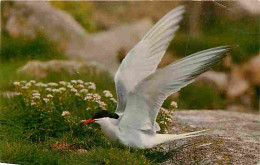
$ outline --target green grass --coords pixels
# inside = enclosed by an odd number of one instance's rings
[[[78,99],[69,98],[66,102],[67,104],[62,107],[54,100],[54,106],[48,106],[44,104],[39,106],[33,107],[27,104],[28,99],[23,98],[23,96],[16,96],[10,99],[4,98],[1,95],[0,116],[0,160],[3,162],[22,164],[149,164],[163,162],[170,159],[170,155],[158,150],[143,150],[130,148],[119,143],[106,139],[100,131],[100,127],[97,125],[90,125],[86,127],[81,127],[79,124],[81,119],[84,119],[90,117],[82,103],[78,104],[77,105]],[[61,112],[65,110],[70,110],[77,122],[71,125],[66,118],[61,116]],[[46,114],[45,110],[48,110],[54,108],[52,114],[41,119],[42,114]],[[54,147],[56,143],[68,144],[67,148],[57,145]],[[86,152],[82,154],[78,152],[78,149],[84,149]],[[31,95],[29,91],[24,93],[24,97]],[[109,108],[109,110],[113,111],[115,107],[115,103],[113,108]],[[86,115],[81,115],[83,111]],[[62,93],[62,97],[66,95]]]
[[[36,106],[31,106],[32,96],[32,91],[36,89],[41,93],[41,98],[47,96],[45,89],[31,85],[28,89],[24,90],[20,88],[16,90],[22,92],[22,95],[11,98],[5,98],[1,95],[0,110],[0,161],[5,162],[23,164],[149,164],[163,162],[170,159],[170,155],[158,150],[142,150],[130,148],[123,145],[118,142],[114,142],[107,139],[101,134],[99,125],[91,125],[84,127],[80,126],[80,121],[89,117],[100,108],[96,107],[96,103],[92,102],[87,103],[81,98],[75,96],[68,89],[65,93],[59,94],[52,93],[53,97],[53,104],[46,104],[41,100]],[[102,101],[106,102],[108,111],[114,111],[116,104],[112,104],[106,99],[102,93],[104,89],[111,89],[115,95],[113,79],[106,73],[97,73],[87,71],[78,75],[70,75],[64,71],[63,74],[51,73],[45,78],[40,80],[43,82],[65,80],[80,78],[85,81],[89,80],[93,80],[97,82],[97,89],[94,91],[102,96]],[[53,147],[56,143],[69,144],[66,148],[58,147]],[[70,111],[72,116],[61,116],[63,111]],[[78,149],[83,149],[87,152],[82,154],[78,153]],[[14,90],[14,86],[11,85],[10,89]],[[165,118],[162,114],[160,120]],[[168,127],[162,126],[165,130]],[[87,106],[91,110],[86,110]],[[72,85],[76,88],[76,84]]]

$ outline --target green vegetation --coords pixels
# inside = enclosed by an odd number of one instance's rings
[[[202,21],[201,19],[201,30],[199,36],[196,37],[189,34],[189,24],[187,21],[190,19],[184,20],[183,26],[174,38],[174,42],[170,45],[170,49],[175,51],[177,55],[181,57],[189,55],[193,53],[214,47],[224,45],[238,45],[239,47],[232,50],[231,52],[232,58],[235,63],[242,63],[248,60],[259,52],[259,39],[260,35],[259,20],[260,20],[259,16],[254,16],[244,15],[235,19],[229,18],[235,13],[229,13],[231,16],[227,18],[226,13],[215,14],[212,10],[211,13],[206,13],[207,17],[203,16],[202,17],[208,20]]]
[[[62,51],[61,51],[56,48],[56,44],[51,42],[43,36],[39,35],[33,40],[28,40],[24,38],[11,38],[5,30],[2,34],[1,42],[0,55],[0,91],[11,90],[12,82],[18,80],[29,80],[33,77],[28,76],[19,74],[16,72],[18,68],[22,66],[29,60],[40,60],[44,61],[52,59],[64,59],[65,57]]]
[[[77,22],[89,32],[92,33],[97,31],[98,29],[97,25],[96,25],[92,19],[93,12],[94,12],[93,8],[94,8],[93,4],[88,2],[72,1],[52,1],[50,2],[53,6],[65,11],[71,15]]]
[[[194,82],[196,83],[191,84],[180,91],[180,96],[177,101],[178,102],[181,109],[222,109],[224,108],[225,98],[222,97],[225,97],[221,95],[219,91],[218,91],[210,85],[209,85],[202,83]]]
[[[0,149],[1,153],[0,157],[1,161],[13,163],[26,164],[82,164],[86,163],[93,164],[114,164],[116,161],[124,164],[147,164],[152,161],[157,162],[169,159],[168,155],[159,150],[144,150],[134,149],[124,146],[119,143],[108,140],[103,136],[98,125],[94,124],[85,126],[80,125],[81,120],[89,118],[96,112],[102,110],[114,111],[116,107],[116,101],[111,92],[107,90],[101,90],[92,82],[86,82],[82,80],[60,81],[57,83],[53,82],[49,83],[36,82],[34,79],[29,81],[18,81],[14,82],[15,90],[18,94],[11,98],[1,98],[0,125],[0,130],[1,134],[0,141],[1,145]],[[165,132],[169,123],[167,118],[172,118],[171,114],[173,107],[177,106],[175,102],[169,110],[165,109],[159,113],[159,117],[157,121],[161,127],[161,132]],[[110,83],[103,80],[102,83]]]
[[[0,62],[11,62],[31,60],[40,60],[59,59],[64,58],[63,56],[63,52],[57,49],[55,43],[50,42],[50,41],[43,36],[39,34],[34,40],[29,40],[25,38],[11,38],[8,33],[4,31],[2,34],[1,39]]]

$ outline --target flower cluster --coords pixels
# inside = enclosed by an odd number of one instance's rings
[[[173,115],[174,110],[178,107],[177,103],[174,101],[173,100],[170,104],[170,107],[168,109],[161,107],[157,118],[157,121],[161,129],[161,132],[166,133],[168,133],[168,127],[172,121]]]
[[[81,80],[72,80],[68,82],[64,81],[60,81],[59,83],[51,82],[47,83],[37,82],[33,80],[28,81],[30,82],[22,81],[13,83],[18,93],[24,96],[24,99],[27,105],[36,106],[42,106],[48,104],[54,104],[54,98],[58,99],[61,104],[66,101],[69,97],[74,96],[80,99],[84,99],[87,103],[86,109],[90,109],[94,107],[89,107],[93,103],[103,110],[107,109],[107,102],[114,104],[116,103],[116,99],[115,99],[110,91],[106,90],[102,93],[105,99],[101,98],[100,94],[96,93],[96,87],[95,83],[91,82],[85,82]]]
[[[110,107],[116,107],[116,100],[113,96],[111,92],[105,89],[100,95],[96,90],[96,84],[92,82],[85,82],[81,80],[61,81],[57,83],[55,82],[51,82],[47,83],[37,82],[33,80],[29,81],[21,81],[13,83],[16,89],[17,95],[21,95],[24,101],[28,107],[34,107],[38,111],[53,112],[53,109],[58,109],[62,110],[59,114],[64,117],[71,115],[70,110],[67,110],[68,104],[70,102],[73,106],[75,101],[80,102],[80,106],[86,111],[106,110]],[[92,112],[86,112],[90,114]]]
[[[53,120],[57,120],[56,118],[52,118],[49,116],[59,116],[64,119],[65,122],[71,125],[79,124],[81,120],[91,116],[97,111],[102,110],[110,110],[114,111],[116,106],[117,102],[112,93],[108,90],[98,91],[95,83],[91,82],[85,82],[81,80],[61,81],[57,83],[55,82],[44,83],[31,80],[29,81],[21,81],[13,83],[16,89],[16,93],[22,98],[25,104],[28,108],[40,113],[40,118],[46,118],[48,121]],[[177,102],[171,102],[169,109],[161,108],[158,116],[157,121],[161,128],[161,132],[167,132],[168,125],[171,123],[173,110],[177,108]],[[78,109],[76,114],[73,111],[73,109]]]

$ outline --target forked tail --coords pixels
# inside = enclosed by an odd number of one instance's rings
[[[172,141],[180,139],[184,139],[192,137],[201,136],[202,134],[203,133],[208,131],[210,130],[203,130],[201,131],[192,132],[188,133],[181,134],[175,135],[177,134],[157,134],[155,138],[155,141],[156,145],[161,144],[163,143]]]

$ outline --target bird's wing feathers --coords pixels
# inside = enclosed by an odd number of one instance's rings
[[[144,130],[148,129],[155,130],[155,121],[159,110],[164,100],[171,94],[178,91],[182,88],[194,81],[195,78],[208,70],[224,56],[224,53],[228,51],[232,47],[228,46],[221,46],[196,53],[173,63],[170,65],[162,69],[159,69],[154,73],[149,76],[139,83],[135,88],[133,92],[128,96],[126,109],[122,118],[120,122],[120,126],[129,126],[138,129]]]
[[[126,98],[129,93],[134,89],[136,85],[148,76],[155,72],[158,65],[175,33],[179,27],[178,24],[182,18],[182,15],[185,7],[181,6],[171,11],[156,23],[152,28],[143,38],[127,55],[121,64],[116,74],[115,78],[115,82],[118,100],[118,104],[117,106],[116,113],[121,114],[124,112],[126,105]]]

